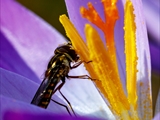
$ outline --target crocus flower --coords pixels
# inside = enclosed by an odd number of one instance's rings
[[[0,102],[1,114],[0,119],[30,119],[39,118],[43,119],[43,117],[37,117],[40,115],[49,116],[50,119],[57,118],[56,114],[61,114],[60,117],[67,119],[71,119],[71,118],[65,108],[56,104],[52,102],[50,104],[46,110],[30,104],[33,97],[40,84],[48,62],[54,54],[54,49],[60,44],[66,42],[65,38],[59,34],[56,30],[46,23],[44,21],[15,1],[11,0],[5,0],[1,2],[0,12],[1,10],[0,19],[1,28],[0,35],[0,62],[1,70],[0,68],[1,82],[1,97]],[[63,94],[66,96],[73,106],[76,113],[82,115],[87,116],[91,116],[91,112],[96,112],[97,109],[93,109],[99,104],[105,104],[94,86],[91,81],[87,80],[75,80],[71,81],[67,80],[65,86],[62,90]],[[66,104],[60,95],[57,93],[52,98],[56,100],[62,103],[62,104]],[[85,69],[81,66],[78,70],[78,73],[74,71],[69,74],[86,74],[87,73],[82,71]],[[88,98],[93,99],[93,103],[87,104]],[[94,116],[101,117],[103,111],[98,113]],[[96,105],[96,100],[101,101]],[[89,86],[91,91],[87,91]],[[75,119],[74,116],[72,119]],[[93,96],[92,94],[96,94]]]
[[[102,8],[99,3],[99,2],[94,1],[91,2],[95,3],[94,5],[97,11],[102,13],[100,17],[104,20],[99,20],[99,17],[97,13],[98,12],[95,12],[91,4],[89,2],[88,6],[88,10],[83,10],[86,12],[82,12],[83,16],[89,20],[92,23],[102,30],[104,33],[105,35],[105,31],[103,29],[103,28],[105,25],[102,22],[106,20],[106,23],[108,19],[103,18],[103,14],[105,14],[105,15],[107,14],[102,12],[104,11],[100,11],[100,10],[100,6]],[[73,21],[82,37],[84,39],[83,33],[82,29],[80,27],[79,23],[83,23],[83,26],[81,27],[84,27],[85,21],[82,22],[81,18],[80,20],[80,15],[78,15],[76,11],[78,11],[77,9],[80,7],[78,3],[77,4],[77,0],[75,4],[72,0],[71,2],[67,2],[68,4],[68,10],[70,14],[70,18],[72,22]],[[145,97],[139,93],[138,96],[140,101],[138,102],[142,102],[139,104],[142,105],[139,109],[138,113],[139,118],[143,119],[147,118],[150,119],[152,118],[148,116],[151,115],[152,114],[150,110],[150,114],[148,114],[149,110],[151,103],[149,96],[148,98],[145,99],[141,96]],[[140,9],[135,2],[136,5],[134,5],[136,17],[136,24],[137,30],[136,34],[137,42],[139,38],[140,39],[144,38],[143,39],[147,40],[148,39],[144,37],[138,38],[140,37],[139,34],[141,34],[139,30],[139,29],[144,29],[141,24],[142,24],[143,20],[142,21],[138,20],[138,18],[141,19],[142,17],[141,15],[139,16],[136,10],[136,9]],[[64,19],[63,23],[66,28],[67,29],[68,29],[67,33],[70,38],[74,40],[73,41],[77,39],[78,42],[81,43],[78,40],[79,39],[78,35],[74,34],[74,32],[69,29],[67,22],[66,23]],[[139,83],[138,89],[141,90],[137,92],[139,92],[141,91],[143,87],[142,83],[146,80],[145,76],[144,79],[136,78],[138,79],[136,80],[140,82],[136,84],[138,85]],[[117,41],[119,40],[118,44],[119,43],[116,47],[118,48],[121,44],[124,41],[120,41],[120,37],[120,33],[119,32],[118,37],[119,37]],[[97,52],[97,56],[96,55],[90,57],[96,61],[94,58],[96,56],[96,57],[100,56],[101,52],[100,50],[98,55],[98,53]],[[77,47],[81,52],[83,48],[81,49],[78,47],[83,45],[81,45],[75,45],[75,49]],[[102,87],[96,84],[99,88],[102,93],[103,91],[103,86]],[[96,35],[91,35],[95,37],[91,38],[88,39],[92,39],[93,42],[96,38],[97,40]],[[105,84],[104,79],[100,82],[102,82],[102,85],[107,88],[108,87],[103,84]],[[148,87],[146,83],[145,87],[147,88],[150,89],[149,80],[148,83]],[[133,86],[134,82],[130,84],[132,85],[127,88],[128,92],[129,92],[130,87]],[[148,103],[144,104],[140,104],[144,101],[146,102],[147,99],[149,100]],[[148,63],[144,61],[146,60],[138,61],[139,62],[141,61],[141,66],[142,64],[143,63]],[[104,92],[103,95],[108,99],[109,94],[106,95],[106,97]],[[146,98],[148,96],[147,94],[147,90],[146,88],[146,92],[142,92],[146,94]],[[103,58],[101,57],[98,59],[103,61]],[[138,77],[142,76],[144,75],[141,76],[139,72],[138,73]],[[139,50],[142,54],[143,49]],[[105,71],[105,68],[100,71],[103,73],[102,71]],[[135,95],[135,99],[132,95],[132,98],[136,100],[136,96]],[[108,100],[110,102],[109,104],[112,108],[111,102]],[[145,65],[145,70],[147,66],[150,66],[149,65]],[[86,6],[87,2],[86,4],[85,2],[83,6]],[[111,70],[115,75],[115,71],[114,73],[112,68]],[[103,74],[98,78],[102,78]],[[93,48],[92,48],[92,52],[94,52]],[[139,55],[138,59],[141,59]],[[131,65],[129,69],[133,69],[131,67]],[[129,83],[131,81],[129,81],[125,80]],[[145,110],[146,108],[148,109],[146,112]],[[90,47],[88,46],[90,50],[91,48],[92,47]],[[94,67],[96,70],[96,65]],[[106,61],[106,65],[107,64],[107,59]],[[109,40],[107,41],[109,41],[108,43],[111,41]],[[143,52],[145,53],[143,56],[147,53]],[[110,92],[109,90],[106,92]],[[145,108],[145,109],[141,109],[141,108]],[[110,12],[112,11],[107,10]],[[82,2],[79,3],[82,4]],[[120,27],[117,28],[120,29]],[[107,32],[108,32],[106,29],[105,29]],[[141,35],[144,36],[144,35],[145,34]],[[105,38],[107,36],[106,34]],[[91,41],[89,40],[88,40],[89,42]],[[134,50],[131,48],[130,48],[130,49]],[[91,51],[90,54],[92,54]],[[113,54],[110,55],[113,56]],[[86,60],[85,57],[84,60]],[[133,64],[135,64],[134,61]],[[128,93],[129,96],[130,93]],[[150,104],[150,105],[148,104],[149,102]],[[148,105],[148,107],[145,106]],[[147,114],[149,115],[147,116],[146,116]],[[116,32],[116,27],[115,30]],[[102,35],[101,37],[103,38]],[[87,43],[90,44],[92,43]],[[138,47],[138,42],[137,44]],[[107,45],[110,47],[108,44]],[[108,59],[106,56],[105,57]],[[123,67],[123,62],[122,65]],[[136,91],[135,88],[134,90]],[[128,103],[123,103],[126,104]],[[143,31],[145,30],[141,30]],[[85,32],[87,32],[86,30]],[[90,34],[89,32],[88,34]],[[74,43],[76,44],[76,42]],[[98,60],[97,62],[99,62]],[[103,65],[102,63],[101,65]],[[101,67],[104,67],[105,65],[104,66]],[[90,74],[92,74],[91,72]],[[120,95],[122,95],[121,93]],[[132,101],[131,99],[130,101]],[[112,30],[112,27],[111,28]],[[116,39],[115,40],[116,42]],[[98,45],[97,46],[98,48]],[[131,54],[131,51],[130,52]],[[149,79],[149,76],[148,77]],[[115,82],[114,83],[115,85]]]
[[[53,103],[50,104],[48,109],[46,110],[40,108],[32,105],[30,103],[31,100],[40,83],[40,79],[36,76],[41,76],[46,68],[47,63],[53,54],[54,49],[61,43],[65,42],[65,39],[55,30],[48,25],[42,20],[26,9],[19,4],[14,1],[8,0],[4,0],[1,6],[1,46],[0,50],[1,56],[0,60],[1,72],[1,112],[5,119],[45,119],[48,115],[48,119],[56,118],[59,119],[64,119],[64,116],[54,116],[55,113],[67,114],[65,109]],[[91,81],[83,80],[70,80],[66,86],[66,87],[62,90],[71,103],[76,112],[80,115],[93,116],[101,117],[107,119],[113,118],[112,114],[109,110],[104,102],[103,102]],[[146,115],[151,116],[150,85],[150,61],[148,48],[148,44],[146,34],[145,23],[143,24],[140,22],[143,21],[143,17],[141,15],[136,19],[137,27],[137,35],[138,73],[138,98],[138,113],[143,114],[138,117],[148,117]],[[125,81],[125,62],[123,51],[124,53],[123,30],[123,18],[121,18],[115,29],[117,31],[115,36],[116,46],[117,51],[120,75],[121,81],[125,92],[126,92]],[[78,15],[80,6],[86,5],[88,1],[78,1],[70,0],[66,1],[68,7],[70,5],[72,6],[67,8],[70,14],[70,18],[79,32],[83,39],[85,39],[84,31],[84,25],[85,21]],[[135,10],[135,14],[140,13],[139,10],[141,8],[141,4],[133,2]],[[87,74],[81,66],[78,70],[72,72],[71,74]],[[57,93],[53,98],[59,101],[63,102]],[[120,2],[118,2],[118,8],[122,10],[124,5]],[[65,119],[79,119],[77,118],[72,118],[68,116],[65,116]],[[98,4],[100,5],[99,9],[102,13],[102,4]],[[120,10],[120,17],[124,13],[121,11]],[[145,32],[141,32],[142,29]],[[43,116],[38,116],[41,114]],[[117,28],[121,28],[120,30]],[[139,109],[140,107],[143,109]]]
[[[142,13],[140,13],[142,5],[141,3],[136,3],[138,2],[133,1],[133,4],[135,11],[134,10],[135,15],[136,31],[135,35],[136,34],[137,45],[138,66],[137,68],[138,70],[136,83],[130,79],[134,79],[134,72],[132,71],[132,74],[126,73],[132,70],[129,70],[134,68],[134,66],[130,67],[125,73],[129,76],[132,76],[132,78],[126,77],[126,81],[123,83],[123,78],[121,75],[121,80],[124,86],[127,81],[127,84],[124,88],[123,88],[126,93],[126,91],[128,92],[128,99],[131,104],[134,104],[138,98],[138,103],[135,104],[133,112],[129,112],[129,116],[136,118],[136,112],[138,112],[138,118],[143,119],[151,119],[152,113],[152,109],[150,90],[151,89],[150,84],[150,74],[148,74],[150,67],[150,61],[148,61],[149,55],[149,48],[148,50],[144,47],[142,48],[143,45],[147,44],[147,37],[144,36],[148,35],[143,31],[146,31],[144,20]],[[93,5],[96,9],[98,13],[94,11],[94,9],[90,3],[88,5],[88,10],[84,9],[83,10],[82,15],[92,23],[102,30],[104,34],[103,36],[100,34],[102,40],[104,35],[106,39],[108,37],[105,32],[110,32],[107,28],[103,29],[106,25],[102,23],[107,21],[109,19],[105,19],[103,15],[106,17],[106,13],[103,13],[103,11],[107,11],[111,12],[110,8],[109,11],[106,6],[105,8],[107,9],[102,10],[102,6],[99,5],[99,2],[95,1],[92,1]],[[85,38],[82,33],[83,33],[83,29],[85,25],[84,25],[86,21],[82,21],[82,19],[80,19],[80,15],[75,11],[81,7],[79,6],[83,3],[81,1],[74,3],[74,1],[67,1],[67,6],[69,13],[71,21],[72,21],[78,30],[78,31],[84,40]],[[108,90],[117,91],[110,88],[115,88],[109,86],[107,90],[106,84],[108,83],[102,82],[106,80],[103,74],[103,70],[104,71],[111,72],[108,74],[113,74],[113,69],[110,70],[106,68],[101,63],[102,70],[98,73],[101,73],[99,77],[96,78],[104,78],[100,81],[102,84],[102,86],[98,85],[95,83],[100,90],[108,101],[107,102],[113,112],[115,112],[117,108],[114,108],[115,102],[118,95],[114,98],[114,91],[113,94],[113,99],[116,99],[115,101],[110,100],[111,96],[109,99],[109,93],[105,96],[105,92],[111,92]],[[121,70],[118,70],[123,74],[122,70],[123,72],[124,65],[122,61],[125,61],[123,57],[121,58],[118,56],[123,56],[123,49],[119,49],[118,47],[120,47],[123,42],[123,38],[121,38],[120,39],[121,34],[122,36],[123,37],[123,33],[120,33],[120,28],[122,29],[124,28],[117,25],[118,26],[116,31],[116,25],[115,28],[115,40],[117,51],[118,57],[118,61],[119,61],[121,66]],[[94,54],[94,57],[92,53],[100,44],[97,43],[97,47],[93,48],[95,47],[90,46],[91,44],[90,39],[92,39],[92,41],[97,41],[94,39],[97,39],[96,35],[94,35],[95,32],[92,33],[94,37],[88,37],[91,33],[91,29],[89,33],[86,29],[86,36],[89,50],[92,50],[90,57],[91,58],[96,61],[96,57],[100,60],[99,61],[97,60],[98,63],[101,60],[107,63],[107,57],[103,60],[103,57],[98,58],[98,57],[98,53]],[[75,32],[71,31],[68,26],[69,26],[66,21],[65,23],[65,17],[63,21],[64,26],[68,30],[67,33],[70,38],[73,39],[72,42],[76,41],[76,37],[78,39],[78,35],[74,34]],[[123,116],[123,113],[125,113],[127,109],[122,109],[122,111],[118,109],[117,112],[118,116]],[[121,1],[117,3],[120,10],[123,8],[124,3],[125,2]],[[117,82],[113,82],[113,84],[117,84],[116,89],[118,89],[120,96],[123,96],[123,92],[120,92],[120,86],[119,88],[117,87],[119,83],[115,80]],[[75,45],[75,48],[80,49],[79,51],[80,53],[83,48],[81,49],[78,47],[83,45]],[[121,98],[124,100],[121,104],[126,105],[127,104],[123,98],[124,97]],[[120,11],[120,17],[123,16],[123,11],[124,10]],[[119,22],[121,22],[122,23],[118,25],[122,25],[123,18],[121,18]],[[108,78],[109,82],[115,79],[110,79],[110,75]],[[134,60],[130,65],[135,64],[136,64]],[[110,26],[106,23],[110,28],[112,32],[112,26]],[[107,43],[108,50],[109,52],[110,47]],[[114,62],[114,58],[112,58],[113,54],[111,54],[111,58]],[[87,0],[85,4],[84,2],[84,6],[86,6],[88,1]],[[130,37],[130,38],[127,39],[132,39],[132,38],[133,33]],[[97,69],[95,64],[93,69]],[[102,19],[103,20],[99,19],[99,14]],[[127,30],[131,30],[134,29],[134,25],[133,28]],[[126,26],[125,28],[125,32],[127,32]],[[129,57],[128,59],[132,60],[132,55],[130,59]],[[128,118],[127,117],[126,113],[124,117]],[[107,39],[109,44],[110,40]],[[109,0],[108,2],[105,4],[109,4]],[[101,51],[99,51],[99,54],[101,54]],[[133,51],[130,51],[131,55]],[[83,60],[86,60],[85,56]],[[100,66],[97,65],[99,68],[100,70]],[[131,49],[131,50],[135,51],[132,48]],[[137,91],[139,93],[136,93],[136,89]],[[129,98],[131,95],[133,97]],[[127,60],[127,55],[126,54],[126,58]],[[105,75],[107,73],[105,72],[104,72]],[[128,83],[129,84],[131,84],[129,87]],[[130,21],[131,17],[128,21]],[[142,43],[142,39],[144,40]],[[141,56],[143,53],[143,57]],[[126,60],[126,62],[130,62],[128,61]],[[91,75],[92,77],[92,73],[90,73]],[[131,109],[131,105],[130,108],[128,109]],[[127,47],[126,44],[125,47]],[[136,55],[135,58],[136,60]]]

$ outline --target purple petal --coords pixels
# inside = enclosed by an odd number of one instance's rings
[[[54,53],[54,49],[61,43],[64,43],[65,39],[54,29],[46,23],[44,21],[28,10],[15,1],[13,1],[7,0],[9,1],[5,1],[1,2],[1,12],[0,17],[1,31],[4,36],[13,47],[18,53],[19,55],[28,66],[29,67],[34,71],[36,75],[41,76],[44,72],[46,68],[47,63],[51,57]],[[10,52],[11,48],[7,51]],[[11,71],[18,72],[13,70],[16,70],[14,69]],[[7,59],[9,58],[4,58]]]
[[[22,119],[26,119],[28,114],[28,117],[34,118],[36,116],[41,116],[42,118],[47,116],[49,116],[47,115],[52,116],[56,115],[56,113],[54,109],[51,111],[32,105],[31,104],[20,101],[17,101],[17,100],[2,96],[0,96],[1,109],[0,113],[1,111],[1,115],[0,117],[2,117],[5,119],[3,120],[10,119],[15,119],[13,120]],[[66,115],[64,116],[69,117],[69,114],[65,113],[64,114],[61,110],[61,114]]]
[[[19,55],[15,49],[13,47],[8,41],[6,37],[3,35],[1,31],[0,32],[0,38],[1,42],[0,49],[0,67],[1,67],[10,71],[15,72],[18,74],[19,74],[32,80],[38,83],[39,82],[41,81],[39,79],[35,74],[28,66]]]
[[[34,87],[33,82],[28,79],[24,77],[14,73],[1,68],[0,67],[1,79],[1,95],[5,96],[18,100],[30,103],[31,100],[33,96],[34,92],[36,89],[36,87]]]
[[[150,46],[151,60],[152,65],[152,69],[154,72],[158,71],[156,72],[160,72],[160,47],[157,45],[151,42],[150,41]]]
[[[153,120],[160,120],[160,113],[158,113],[154,118]]]
[[[137,27],[136,34],[137,45],[138,61],[138,68],[137,79],[137,83],[138,101],[138,111],[140,119],[151,118],[152,116],[152,102],[150,98],[151,96],[151,66],[150,55],[148,39],[146,27],[145,20],[143,12],[142,2],[140,1],[136,1],[132,0],[134,8],[136,26]]]
[[[17,101],[17,102],[13,104],[12,102],[6,100],[2,100],[2,104],[1,108],[3,108],[3,105],[5,109],[7,107],[11,108],[15,108],[16,106],[20,106],[20,107],[22,106],[18,104],[20,101],[30,106],[35,106],[30,104],[33,97],[35,93],[38,88],[39,85],[32,81],[24,77],[17,74],[11,72],[4,69],[0,68],[1,78],[1,91],[0,95],[7,97],[11,99],[11,101]],[[49,105],[48,110],[52,111],[53,112],[66,113],[67,115],[67,112],[65,108],[61,107],[58,105],[52,102]],[[54,99],[57,100],[63,104],[65,104],[62,100],[58,99],[56,95],[54,95]],[[37,108],[39,108],[38,106]]]
[[[24,101],[19,101],[15,99],[9,98],[2,95],[0,95],[1,110],[0,112],[1,116],[0,117],[4,117],[2,116],[4,115],[6,111],[11,110],[17,111],[21,110],[23,111],[25,110],[29,112],[35,112],[33,113],[38,112],[42,114],[45,113],[52,113],[52,114],[56,112],[52,111],[53,112],[46,110],[39,107],[37,107],[33,105],[29,104],[31,103],[22,102]]]
[[[160,27],[160,21],[159,23],[160,19],[160,8],[159,4],[160,4],[158,0],[142,0],[143,4],[145,17],[148,31],[150,36],[154,38],[154,41],[160,45],[160,29],[159,25]]]
[[[41,113],[42,112],[30,112],[26,110],[20,109],[16,110],[12,109],[13,110],[9,110],[5,112],[4,117],[3,115],[4,120],[12,120],[10,119],[19,120],[46,120],[44,119],[49,120],[99,120],[101,119],[92,118],[78,117],[74,117],[67,115],[58,115],[45,112]]]
[[[158,62],[160,58],[159,48],[160,46],[160,36],[159,31],[160,33],[160,29],[159,25],[160,27],[159,20],[160,16],[159,12],[160,10],[159,1],[147,0],[142,0],[143,4],[145,17],[147,26],[147,28],[149,36],[150,43],[151,45],[150,44],[151,55],[151,59],[152,67],[153,71],[157,71],[158,69],[160,72],[160,62]],[[154,45],[155,44],[157,45]]]

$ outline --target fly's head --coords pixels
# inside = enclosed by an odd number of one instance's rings
[[[79,55],[78,55],[70,42],[66,43],[68,44],[64,44],[56,48],[57,49],[53,52],[56,54],[59,54],[66,55],[67,58],[72,62],[77,62],[79,59]]]

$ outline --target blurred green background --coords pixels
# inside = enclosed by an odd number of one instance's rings
[[[24,6],[26,7],[35,13],[42,18],[51,25],[55,28],[62,34],[67,38],[64,30],[62,26],[59,21],[59,16],[63,14],[67,14],[67,12],[64,0],[16,0]],[[153,102],[153,106],[155,106],[156,101],[158,93],[158,91],[160,87],[160,77],[159,73],[152,71],[152,94]]]
[[[64,0],[16,0],[20,3],[24,5],[23,6],[27,7],[29,9],[45,20],[47,22],[53,26],[61,33],[65,36],[66,36],[65,32],[63,27],[59,21],[59,16],[63,14],[67,14],[67,12]]]

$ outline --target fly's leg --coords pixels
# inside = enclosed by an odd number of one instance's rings
[[[65,107],[68,112],[70,115],[71,116],[72,116],[67,106],[56,101],[52,99],[51,100],[61,106]]]
[[[67,76],[69,75],[65,76],[68,78],[72,78],[85,79],[89,79],[93,81],[97,80],[98,79],[94,79],[87,75],[74,76]]]
[[[60,90],[64,84],[66,82],[62,82],[53,92],[52,94],[53,94],[58,90],[62,96],[66,101],[70,107],[75,116],[76,116],[76,115],[70,103],[67,99],[62,93]],[[69,114],[71,115],[71,113],[69,111],[67,106],[60,103],[52,99],[51,100],[60,105],[66,108]]]
[[[98,79],[94,79],[87,75],[73,76],[68,76],[68,75],[65,77],[70,78],[74,78],[85,79],[89,79],[93,81],[97,80]],[[82,64],[83,62],[87,64],[93,61],[84,62],[86,61],[80,61],[78,62],[72,66],[70,66],[71,69],[75,68]]]
[[[72,66],[69,67],[72,69],[76,68],[83,63],[89,64],[87,63],[93,62],[91,61],[86,62],[84,61],[80,61],[78,62]]]

